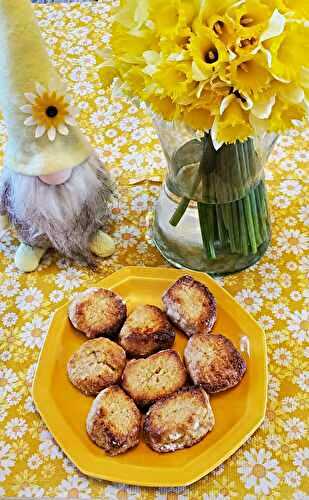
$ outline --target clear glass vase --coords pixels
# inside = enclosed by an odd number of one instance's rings
[[[219,275],[237,272],[257,262],[267,249],[271,236],[271,230],[264,176],[264,165],[276,139],[274,134],[222,146],[217,152],[214,148],[210,135],[197,133],[179,122],[167,122],[155,116],[154,120],[168,165],[168,172],[159,197],[155,205],[153,229],[153,239],[159,251],[172,265]]]

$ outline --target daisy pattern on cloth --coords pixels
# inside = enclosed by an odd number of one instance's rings
[[[50,49],[55,67],[68,86],[67,92],[72,95],[80,112],[80,123],[119,184],[121,191],[111,222],[113,230],[118,235],[119,249],[113,258],[105,261],[100,274],[87,271],[77,263],[62,258],[54,252],[50,252],[51,264],[39,269],[36,275],[21,275],[13,262],[17,243],[12,230],[3,235],[0,244],[1,303],[0,308],[0,436],[0,498],[19,496],[34,498],[36,494],[46,497],[77,498],[85,497],[118,500],[226,500],[230,499],[251,500],[308,500],[307,478],[309,454],[305,438],[306,408],[309,390],[308,353],[306,346],[308,331],[304,312],[306,307],[304,291],[309,264],[303,240],[307,233],[308,208],[304,206],[306,185],[305,144],[309,139],[309,131],[304,127],[292,130],[287,136],[294,140],[277,143],[268,166],[274,177],[269,181],[270,207],[275,217],[272,246],[261,261],[244,272],[224,277],[224,286],[266,329],[269,365],[268,405],[265,423],[245,445],[224,464],[194,485],[181,489],[134,488],[85,477],[63,456],[34,409],[29,396],[44,331],[34,325],[34,318],[39,317],[43,323],[54,311],[82,288],[94,286],[100,278],[125,265],[140,263],[147,266],[166,266],[149,239],[149,229],[143,225],[161,188],[155,177],[162,178],[164,160],[155,131],[143,110],[134,106],[125,98],[116,98],[117,108],[111,106],[116,103],[102,87],[95,66],[86,64],[82,57],[94,55],[96,48],[109,45],[110,29],[115,0],[104,0],[97,2],[53,3],[35,6],[35,12]],[[28,423],[28,430],[20,440],[12,440],[4,432],[13,418],[22,418]],[[114,117],[112,125],[93,124],[91,119],[99,111]],[[4,122],[0,119],[0,154],[2,158],[7,138]],[[134,129],[125,121],[126,130],[121,130],[120,122],[130,115],[139,118],[138,128]],[[15,316],[5,316],[9,313],[17,314],[19,320],[8,328],[2,321],[14,321]],[[269,293],[276,293],[277,286],[282,290],[279,297],[270,300]],[[293,2],[301,8],[306,8],[308,2]],[[29,445],[27,453],[22,455],[19,448]],[[291,0],[282,0],[281,5],[292,5]],[[296,292],[303,292],[298,301],[294,300]],[[32,135],[32,127],[24,127],[25,131]],[[264,487],[269,489],[268,497],[261,491]],[[298,196],[291,193],[301,185]],[[130,184],[132,178],[139,179],[138,184]],[[80,27],[86,27],[89,31],[81,34]],[[288,226],[292,215],[297,222]],[[257,456],[259,450],[264,450],[264,457]],[[83,96],[81,88],[91,92]],[[41,141],[49,141],[46,132]],[[272,0],[263,1],[263,5],[271,4]],[[216,7],[220,2],[208,2]],[[268,478],[272,473],[278,480]],[[22,119],[29,116],[20,112]],[[278,461],[273,467],[271,460]]]
[[[253,448],[249,451],[244,451],[244,457],[240,462],[238,469],[240,475],[240,479],[244,482],[245,488],[249,489],[253,488],[255,494],[259,495],[263,494],[268,496],[272,489],[278,485],[279,481],[279,476],[281,472],[281,469],[278,465],[278,461],[272,457],[272,453],[263,449],[257,450]]]
[[[65,95],[59,91],[52,89],[47,89],[39,83],[35,84],[36,92],[26,93],[24,95],[28,103],[20,107],[21,111],[29,115],[24,122],[25,126],[35,126],[35,130],[34,135],[36,139],[41,137],[46,133],[49,139],[52,143],[56,138],[57,133],[64,135],[69,135],[69,126],[75,126],[75,117],[78,111],[72,105],[69,96]]]
[[[91,498],[91,491],[89,487],[89,482],[86,478],[80,477],[78,475],[74,475],[66,478],[67,479],[62,480],[57,489],[60,498]]]
[[[4,481],[5,477],[10,474],[10,469],[14,466],[16,459],[16,455],[14,451],[13,452],[12,447],[10,444],[3,441],[0,441],[0,481]]]

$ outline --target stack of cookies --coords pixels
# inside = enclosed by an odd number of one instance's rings
[[[186,275],[177,280],[164,294],[162,298],[165,311],[153,305],[139,305],[128,317],[126,305],[120,296],[109,290],[92,288],[76,296],[69,306],[69,317],[74,327],[89,339],[70,357],[67,367],[69,379],[75,387],[88,396],[96,396],[89,411],[86,424],[87,432],[92,441],[111,455],[118,455],[137,445],[142,433],[146,442],[155,452],[166,453],[192,446],[202,440],[213,427],[215,420],[208,395],[229,389],[239,383],[246,370],[245,361],[229,339],[219,334],[210,334],[216,320],[216,302],[210,291],[201,283]],[[173,347],[177,328],[189,338],[184,353],[184,362]]]

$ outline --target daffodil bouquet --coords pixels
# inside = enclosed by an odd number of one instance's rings
[[[172,123],[180,123],[196,131],[195,137],[181,152],[187,159],[191,150],[197,169],[186,169],[190,186],[170,222],[177,227],[192,199],[197,201],[201,233],[208,259],[215,259],[219,247],[228,247],[232,253],[255,254],[267,231],[259,212],[266,207],[262,184],[258,193],[254,191],[254,183],[257,179],[261,158],[257,155],[255,138],[267,133],[277,134],[293,126],[296,120],[303,120],[306,114],[309,83],[309,69],[306,65],[309,51],[309,3],[304,1],[290,0],[122,0],[113,21],[110,48],[102,53],[104,61],[101,67],[101,75],[105,84],[113,83],[129,96],[134,96],[147,105],[155,114]],[[235,206],[222,206],[235,201]],[[176,152],[179,166],[180,151]],[[218,172],[224,181],[218,181]],[[210,204],[220,204],[219,209]]]

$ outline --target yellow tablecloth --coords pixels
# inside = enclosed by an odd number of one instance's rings
[[[229,292],[253,314],[266,331],[269,361],[269,399],[266,420],[252,438],[228,461],[191,487],[178,489],[149,489],[108,483],[83,476],[63,454],[50,435],[35,410],[30,395],[30,385],[51,313],[81,287],[89,286],[101,276],[51,253],[46,256],[37,272],[22,276],[14,266],[13,257],[18,243],[11,231],[1,238],[0,329],[0,496],[41,497],[40,496],[121,499],[184,499],[224,500],[234,498],[247,500],[273,498],[298,500],[308,498],[309,487],[306,481],[309,465],[309,452],[305,439],[306,394],[308,390],[308,345],[308,320],[306,314],[306,274],[308,259],[305,254],[305,233],[308,226],[308,210],[305,206],[306,183],[308,176],[308,130],[301,128],[294,130],[280,140],[268,165],[267,176],[272,211],[273,229],[272,247],[258,264],[244,272],[220,280]],[[112,230],[117,240],[117,253],[103,265],[102,275],[107,275],[122,266],[136,264],[148,266],[165,265],[149,239],[149,216],[153,202],[159,191],[164,159],[155,133],[148,118],[132,104],[123,100],[111,101],[110,95],[101,88],[95,65],[95,51],[109,41],[111,0],[95,3],[37,6],[36,11],[45,39],[55,63],[73,93],[80,110],[80,123],[117,180],[120,191],[119,204],[113,208]],[[5,125],[0,121],[0,156],[6,141]]]

